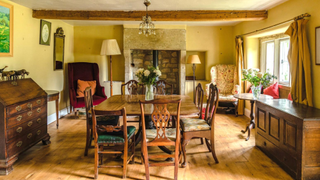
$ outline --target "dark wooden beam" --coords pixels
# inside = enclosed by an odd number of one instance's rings
[[[249,21],[262,20],[268,18],[268,12],[264,10],[260,11],[248,11],[244,10],[240,11],[226,10],[202,10],[194,11],[188,10],[186,11],[149,11],[149,15],[151,16],[153,21]],[[144,11],[71,11],[49,10],[33,10],[33,17],[40,19],[52,19],[75,20],[102,20],[125,21],[141,21],[142,16],[144,16],[146,12]]]

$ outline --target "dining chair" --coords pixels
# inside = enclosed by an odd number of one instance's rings
[[[173,93],[173,85],[168,83],[164,80],[160,80],[156,82],[155,89],[156,94],[161,95],[172,95]]]
[[[143,84],[139,84],[136,80],[131,80],[127,82],[126,83],[121,85],[121,95],[125,95],[125,93],[126,87],[129,93],[129,95],[135,95],[142,94],[146,93],[143,91],[145,91],[144,86]]]
[[[93,135],[92,120],[92,114],[90,110],[92,109],[93,105],[93,98],[91,92],[92,91],[91,87],[89,87],[85,89],[84,93],[84,97],[86,114],[86,130],[87,128],[86,135],[86,144],[85,149],[84,156],[87,156],[88,154],[88,150],[89,148],[93,148],[94,146],[90,145],[92,144]],[[117,125],[119,122],[119,116],[98,116],[96,117],[97,121],[97,124],[100,125]]]
[[[142,121],[142,139],[141,144],[142,160],[144,164],[145,168],[146,179],[149,180],[150,178],[149,167],[156,166],[174,166],[174,179],[177,180],[178,176],[179,159],[180,139],[180,131],[179,129],[180,115],[181,99],[177,100],[161,99],[154,99],[156,100],[148,101],[140,100],[140,104]],[[153,146],[174,146],[175,148],[174,154],[148,154],[148,147]],[[152,122],[154,123],[155,129],[146,129],[145,117],[144,106],[149,109],[149,105],[152,105],[153,111],[151,117]],[[168,128],[168,123],[170,118],[170,114],[168,110],[168,106],[172,108],[171,110],[176,111],[177,117],[176,128]],[[153,158],[157,159],[168,158],[174,158],[174,162],[166,162],[150,163],[149,160]],[[171,107],[175,104],[176,106]]]
[[[201,115],[200,113],[199,118],[181,118],[182,142],[182,149],[184,160],[183,164],[182,162],[182,167],[186,167],[186,146],[191,139],[196,138],[205,138],[205,140],[208,150],[211,152],[214,159],[216,163],[220,163],[219,162],[215,152],[214,139],[214,131],[215,115],[219,100],[219,93],[218,89],[216,85],[211,84],[209,87],[209,93],[207,101],[207,107],[206,105],[205,115],[204,119],[201,119]]]
[[[122,126],[116,125],[101,125],[97,124],[97,120],[95,114],[95,110],[91,107],[93,127],[93,132],[95,145],[94,174],[94,178],[97,179],[98,177],[98,168],[113,168],[117,167],[123,169],[123,173],[122,178],[126,178],[127,171],[127,167],[128,163],[134,164],[135,146],[135,132],[136,128],[133,126],[127,126],[126,110],[124,106],[122,109],[116,110],[105,111],[103,112],[114,117],[115,115],[122,116],[123,124]],[[123,161],[122,165],[103,165],[103,161],[102,159],[104,154],[114,154],[123,155]],[[129,152],[132,154],[129,157]]]

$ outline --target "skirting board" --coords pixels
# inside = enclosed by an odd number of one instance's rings
[[[48,125],[56,121],[56,113],[54,113],[52,114],[47,117],[47,121]],[[60,118],[68,114],[68,111],[69,107],[67,107],[59,111],[59,118]]]
[[[249,119],[250,117],[251,110],[245,108],[245,117],[246,115]],[[252,115],[255,116],[255,114]]]

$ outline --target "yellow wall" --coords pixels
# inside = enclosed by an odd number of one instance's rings
[[[123,44],[123,25],[111,25],[109,26],[74,26],[74,54],[75,62],[93,62],[98,63],[100,71],[100,82],[110,80],[109,63],[109,57],[103,56],[100,55],[101,48],[103,40],[108,39],[116,39],[118,43],[120,49],[123,55],[112,56],[113,82],[114,81],[124,81],[124,67]]]
[[[320,66],[315,66],[315,27],[320,26],[320,12],[319,14],[320,0],[291,0],[284,3],[269,10],[269,14],[267,19],[262,21],[254,22],[244,22],[239,24],[235,26],[234,31],[234,36],[237,35],[249,32],[282,22],[292,18],[301,14],[308,13],[312,15],[307,25],[307,30],[309,42],[309,46],[311,51],[312,77],[313,87],[313,100],[315,108],[320,108],[320,94],[316,92],[320,87],[319,79],[316,77],[320,77]],[[251,44],[250,42],[246,42],[246,38],[244,44],[249,43],[245,47],[245,51],[247,58],[247,64],[251,64],[252,62],[256,64],[259,59],[255,51],[253,55],[249,55],[249,52],[253,52],[254,49],[259,50],[255,48],[258,47],[256,43]]]
[[[210,80],[210,76],[209,71],[212,66],[218,64],[235,64],[233,53],[234,53],[234,46],[233,27],[229,26],[218,27],[218,26],[214,27],[210,26],[187,26],[187,32],[186,30],[187,38],[187,48],[186,46],[187,51],[206,51],[206,65],[205,63],[206,71],[206,80]]]
[[[25,69],[31,73],[27,77],[31,78],[44,89],[49,90],[57,90],[61,91],[60,105],[60,109],[62,109],[69,105],[68,98],[68,86],[66,82],[66,76],[64,71],[53,71],[53,34],[58,27],[62,27],[66,36],[65,43],[65,63],[72,62],[74,61],[73,52],[73,26],[67,24],[59,20],[46,20],[51,22],[51,33],[50,46],[42,45],[39,44],[40,28],[40,19],[36,19],[32,18],[32,10],[7,0],[4,0],[3,2],[14,5],[14,26],[13,39],[14,37],[13,46],[13,57],[0,57],[0,68],[7,66],[9,67],[5,70],[14,70]],[[55,113],[55,106],[54,102],[50,102],[48,108],[48,115]]]

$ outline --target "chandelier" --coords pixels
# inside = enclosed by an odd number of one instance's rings
[[[149,0],[145,0],[144,3],[144,4],[146,7],[146,16],[143,16],[142,19],[143,22],[140,23],[139,28],[139,34],[143,34],[142,33],[147,36],[149,35],[153,35],[157,34],[155,32],[154,26],[155,27],[151,20],[151,18],[148,14],[148,7],[151,3],[151,1]]]

